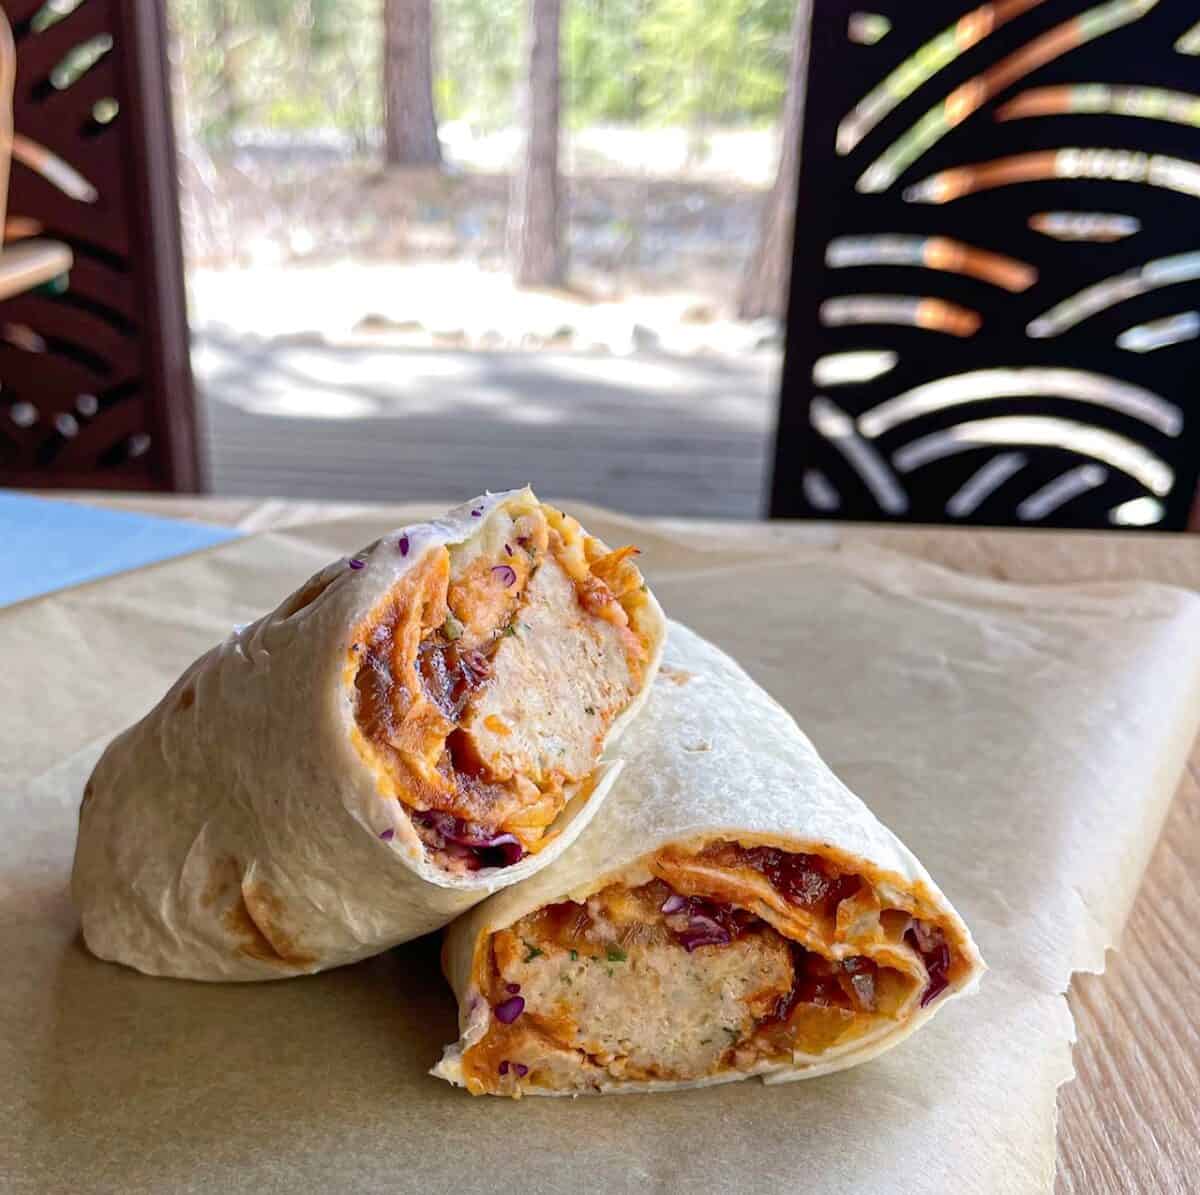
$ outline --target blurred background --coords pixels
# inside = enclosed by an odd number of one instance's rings
[[[795,159],[779,170],[780,144],[799,142],[799,96],[788,94],[804,63],[795,0],[170,0],[168,15],[192,356],[211,487],[219,494],[445,499],[533,479],[545,490],[644,512],[751,517],[760,514],[782,349],[781,330],[793,204]]]
[[[1179,203],[1200,197],[1200,32],[1193,0],[875,1],[872,13],[844,0],[144,0],[2,0],[0,75],[0,485],[354,500],[448,499],[534,480],[545,492],[650,514],[749,517],[771,516],[1177,530],[1200,523],[1200,453],[1188,386],[1200,357],[1200,251]],[[784,294],[795,272],[789,352],[783,365]]]

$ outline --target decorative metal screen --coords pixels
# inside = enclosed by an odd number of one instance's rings
[[[14,127],[17,136],[8,204],[9,235],[34,235],[68,243],[75,258],[66,289],[58,293],[45,289],[0,302],[0,485],[194,489],[199,481],[183,290],[174,148],[166,74],[166,34],[162,0],[6,0],[3,6],[13,28],[17,57]]]
[[[773,515],[1080,527],[1185,528],[1200,474],[1200,8],[1194,0],[876,0],[815,0],[788,333],[772,504]]]

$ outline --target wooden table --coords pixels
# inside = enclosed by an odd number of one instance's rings
[[[1104,975],[1076,975],[1067,996],[1079,1031],[1074,1056],[1077,1078],[1059,1090],[1058,1195],[1103,1195],[1136,1192],[1182,1195],[1200,1190],[1200,934],[1190,920],[1200,912],[1200,747],[1197,743],[1117,953],[1110,954]],[[881,544],[966,571],[1019,581],[1042,582],[1140,578],[1200,589],[1200,536],[1065,533],[749,523],[705,523],[664,520],[666,526],[716,529],[732,535],[811,541],[814,537]],[[75,495],[81,502],[212,522],[254,531],[379,512],[379,507],[279,500]]]

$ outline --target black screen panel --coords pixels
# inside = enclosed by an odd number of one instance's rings
[[[1200,55],[1197,10],[1191,0],[1001,0],[995,3],[816,0],[798,198],[793,276],[772,501],[772,515],[946,523],[1183,529],[1200,475]],[[852,20],[866,9],[891,25],[871,46],[851,39]]]

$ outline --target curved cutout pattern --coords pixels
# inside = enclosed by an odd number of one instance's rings
[[[120,105],[116,97],[106,96],[96,101],[92,106],[91,117],[95,124],[101,126],[110,124],[120,112]]]
[[[867,383],[892,371],[899,361],[899,355],[893,351],[883,350],[862,350],[823,356],[814,363],[812,376],[814,385],[821,388],[844,385]]]
[[[39,421],[40,413],[38,409],[33,403],[25,400],[14,402],[9,409],[9,417],[16,426],[23,429],[29,428]]]
[[[993,98],[1037,70],[1086,44],[1140,19],[1157,6],[1160,0],[1109,0],[1050,30],[956,89],[940,104],[929,111],[862,174],[856,184],[859,192],[871,194],[886,191],[904,171]]]
[[[1025,368],[979,370],[927,383],[887,400],[858,417],[858,431],[872,439],[915,418],[971,403],[1006,398],[1061,398],[1094,405],[1129,416],[1172,438],[1181,435],[1184,416],[1177,406],[1145,388],[1096,373],[1066,368],[1029,367]]]
[[[847,35],[850,41],[858,45],[871,46],[878,44],[890,33],[892,26],[891,21],[886,16],[877,13],[855,12],[850,14],[848,22]]]
[[[1141,229],[1141,221],[1133,216],[1112,213],[1051,211],[1033,214],[1027,224],[1032,230],[1050,238],[1066,242],[1113,243],[1138,233]]]
[[[820,319],[828,327],[859,325],[894,325],[915,327],[965,338],[974,335],[983,323],[978,311],[940,300],[924,297],[900,295],[856,295],[830,298],[821,304]]]
[[[997,110],[995,119],[1002,121],[1071,114],[1103,114],[1166,122],[1200,129],[1200,95],[1181,91],[1141,86],[1117,86],[1096,83],[1053,86],[1032,89],[1021,94]]]
[[[1200,280],[1200,250],[1149,262],[1144,265],[1094,284],[1045,312],[1028,325],[1027,332],[1031,338],[1046,339],[1058,336],[1097,314],[1126,301],[1169,286]]]
[[[946,513],[954,518],[963,518],[973,514],[982,502],[1026,465],[1028,457],[1019,451],[997,455],[983,465],[946,503]]]
[[[12,157],[28,167],[68,197],[84,203],[96,203],[100,196],[96,187],[74,167],[39,144],[20,134],[14,134],[12,140]]]
[[[46,340],[26,324],[10,323],[0,323],[0,339],[13,346],[24,351],[36,353],[42,353],[46,351]]]
[[[978,192],[1021,183],[1062,179],[1089,179],[1135,183],[1157,187],[1200,198],[1200,164],[1170,156],[1107,148],[1066,148],[1016,155],[970,166],[952,168],[924,179],[904,191],[906,202],[941,205]]]
[[[68,16],[79,7],[83,0],[46,0],[30,19],[30,31],[35,34],[43,32]]]
[[[802,481],[802,487],[806,498],[815,509],[825,512],[833,512],[840,508],[841,502],[840,495],[824,473],[815,469],[805,469]]]
[[[996,3],[987,3],[968,13],[922,46],[891,73],[858,104],[840,123],[837,135],[837,153],[844,156],[851,153],[876,126],[923,85],[1001,27],[1022,14],[1042,4],[1046,0],[1000,0]]]
[[[1189,311],[1129,328],[1116,339],[1117,346],[1124,350],[1142,354],[1173,346],[1200,338],[1200,312]]]
[[[1039,521],[1068,502],[1104,484],[1109,478],[1108,470],[1094,463],[1085,463],[1064,473],[1019,503],[1016,509],[1017,516],[1021,521],[1030,522]]]
[[[908,508],[907,497],[883,459],[876,450],[859,436],[850,417],[827,398],[818,395],[811,402],[809,414],[812,427],[836,447],[858,475],[884,512],[895,515],[904,514]]]
[[[770,508],[775,516],[1113,528],[1110,512],[1140,495],[1152,500],[1119,516],[1182,531],[1200,475],[1200,237],[1200,98],[1200,76],[1171,47],[1200,17],[1200,0],[1044,0],[1039,4],[955,0],[942,5],[856,0],[813,5],[811,57],[797,193],[806,217],[797,223],[792,269],[809,283],[792,294],[789,384],[782,395]],[[864,446],[879,455],[904,494],[904,515],[887,514],[864,480]],[[893,22],[886,40],[871,50],[855,44],[848,19],[878,12]],[[841,505],[828,514],[828,497],[810,471],[833,483]]]
[[[1199,22],[1179,38],[1175,45],[1176,52],[1188,56],[1200,56],[1200,24]]]
[[[1106,430],[1051,416],[1002,416],[968,422],[925,436],[898,449],[892,456],[892,464],[902,473],[911,472],[929,463],[979,447],[995,445],[1024,445],[1065,449],[1093,459],[1129,475],[1158,497],[1169,495],[1174,483],[1174,470],[1157,456],[1132,440]]]
[[[865,266],[900,266],[922,268],[968,276],[986,282],[1013,293],[1024,292],[1036,282],[1039,273],[1034,267],[1015,258],[981,249],[954,239],[936,236],[870,235],[837,237],[830,241],[826,253],[826,264],[831,268],[849,268]]]
[[[114,44],[112,34],[100,33],[72,47],[50,71],[49,80],[51,87],[56,91],[66,91],[81,79],[112,51]]]
[[[1137,527],[1151,526],[1161,522],[1166,513],[1165,508],[1158,499],[1147,496],[1143,496],[1128,501],[1113,508],[1109,513],[1109,521],[1116,526]]]

